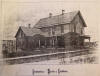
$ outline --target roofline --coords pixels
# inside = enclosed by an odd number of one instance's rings
[[[60,24],[49,26],[39,27],[35,27],[35,26],[32,28],[38,28],[36,29],[45,28],[55,26],[63,25],[68,24],[72,23],[71,22],[69,23]]]
[[[76,16],[78,13],[81,19],[82,19],[82,24],[83,22],[84,27],[88,27],[87,26],[84,20],[80,11],[81,10],[77,10],[77,14],[74,16]],[[34,27],[37,28],[42,28],[44,27],[42,26],[43,27],[36,26],[38,24],[36,23]],[[68,24],[72,23],[75,18],[76,17],[74,17],[70,23],[66,23],[64,24]],[[45,18],[41,18],[38,22],[43,19],[49,18],[47,17]],[[55,15],[55,16],[59,16],[60,15]],[[63,25],[61,24],[56,24],[59,25]],[[55,25],[53,25],[49,26],[50,27]],[[68,12],[66,13],[70,13],[72,12]],[[45,27],[49,27],[48,26],[44,26]],[[54,17],[54,16],[53,16],[53,17]]]
[[[20,25],[17,31],[17,32],[14,37],[16,38],[16,37],[18,33],[19,29],[21,29],[21,27]]]
[[[79,16],[82,20],[82,22],[84,26],[84,27],[88,27],[87,26],[84,20],[80,11],[78,11],[78,12],[75,16],[71,22],[72,23],[76,16],[79,14]]]
[[[78,13],[83,22],[83,23],[85,26],[83,27],[87,27],[86,23],[80,11]]]
[[[74,11],[72,11],[64,13],[65,14],[75,12],[81,12],[78,10]],[[42,19],[50,18],[48,17],[43,17],[45,18],[41,18],[39,21]],[[58,16],[63,14],[57,14],[59,15],[55,15],[52,17]]]
[[[17,34],[16,32],[15,39],[17,35],[19,30],[21,29],[22,32],[26,35],[21,28],[21,25],[18,29]]]

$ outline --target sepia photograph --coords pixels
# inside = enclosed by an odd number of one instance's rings
[[[0,76],[52,76],[64,76],[68,75],[73,76],[99,76],[100,74],[98,70],[95,74],[96,69],[99,65],[99,36],[99,21],[100,17],[99,12],[99,5],[100,1],[96,0],[75,0],[77,1],[71,0],[1,0],[0,3],[0,33],[1,37],[0,38]],[[79,72],[78,72],[74,69],[78,69]]]
[[[15,37],[15,40],[3,40],[3,45],[2,43],[3,48],[2,50],[3,54],[3,58],[6,58],[5,62],[6,61],[9,63],[23,63],[39,61],[55,59],[61,59],[63,64],[65,58],[71,58],[71,60],[74,59],[76,60],[73,61],[78,62],[76,63],[84,61],[83,62],[87,61],[87,62],[91,63],[95,61],[95,57],[86,57],[83,59],[82,60],[81,55],[82,57],[91,55],[95,53],[96,48],[98,44],[97,43],[99,42],[95,41],[93,42],[92,43],[91,38],[88,34],[85,33],[85,28],[88,27],[85,22],[85,21],[82,16],[81,11],[79,11],[79,10],[66,13],[65,14],[65,10],[60,10],[62,11],[60,15],[58,15],[52,16],[52,13],[49,13],[49,16],[45,18],[40,19],[33,27],[31,25],[33,24],[27,24],[27,26],[23,25],[24,26],[19,26],[17,31],[14,37]],[[75,58],[78,56],[78,58],[79,59],[75,59]]]

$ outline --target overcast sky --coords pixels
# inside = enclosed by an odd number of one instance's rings
[[[85,29],[85,34],[90,35],[92,37],[92,41],[96,41],[98,40],[99,26],[99,21],[100,17],[99,12],[100,12],[99,8],[98,4],[99,6],[99,1],[95,0],[75,0],[77,1],[73,0],[8,0],[10,1],[6,0],[3,0],[2,5],[2,16],[1,14],[2,21],[0,21],[0,24],[3,26],[0,26],[1,29],[3,29],[3,36],[4,34],[3,38],[13,38],[17,30],[18,26],[27,26],[27,24],[31,23],[33,27],[35,25],[37,21],[41,18],[48,17],[49,15],[49,13],[53,13],[53,15],[56,15],[61,14],[61,10],[64,9],[66,13],[71,11],[80,10],[85,21],[87,25],[87,29]]]

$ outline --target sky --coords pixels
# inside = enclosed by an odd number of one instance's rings
[[[80,10],[80,12],[81,12],[84,19],[87,25],[87,29],[86,27],[85,32],[86,35],[90,35],[91,37],[91,41],[98,41],[99,37],[98,39],[99,33],[99,21],[100,17],[99,12],[100,12],[99,7],[99,1],[95,0],[87,0],[89,1],[85,0],[2,0],[1,16],[0,23],[1,24],[0,27],[0,32],[3,32],[1,33],[2,39],[13,39],[17,31],[19,26],[27,26],[30,22],[31,26],[33,26],[40,20],[38,19],[44,18],[49,16],[49,13],[53,13],[51,14],[56,15],[61,14],[62,11],[60,10],[64,9],[65,11],[65,13],[72,11]]]

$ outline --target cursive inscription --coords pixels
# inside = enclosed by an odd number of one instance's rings
[[[44,70],[39,70],[33,69],[32,71],[33,75],[36,74],[41,74],[45,73],[50,74],[58,74],[67,73],[68,71],[63,69],[57,68],[59,69],[52,69],[48,68],[47,70],[43,71]]]

